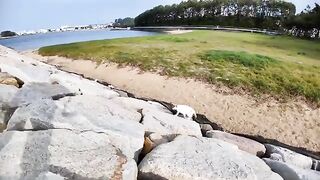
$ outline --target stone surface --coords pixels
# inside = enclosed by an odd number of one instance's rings
[[[14,112],[16,108],[12,108],[6,105],[0,104],[0,133],[4,131],[2,130],[5,130],[7,126],[7,124],[10,118]]]
[[[18,90],[18,88],[14,86],[0,84],[0,132],[2,132],[6,127],[6,125],[8,121],[15,109],[9,106],[11,102],[11,101],[17,92]]]
[[[138,153],[142,149],[144,140],[144,130],[142,125],[138,123],[142,116],[137,112],[124,109],[105,97],[99,96],[84,96],[65,97],[57,101],[55,101],[48,99],[39,100],[27,106],[24,106],[17,109],[9,121],[7,129],[10,131],[15,130],[36,130],[57,129],[59,128],[83,131],[93,131],[107,134],[117,147],[118,147],[129,157],[137,159]]]
[[[320,171],[320,160],[313,159],[313,163],[312,168],[314,170]]]
[[[199,124],[195,122],[166,113],[158,111],[148,110],[143,109],[142,113],[143,115],[143,119],[142,123],[147,134],[148,133],[158,133],[158,134],[167,136],[180,134],[197,136],[201,137],[202,136]]]
[[[273,180],[282,179],[279,175],[271,171],[271,170],[262,160],[255,156],[240,150],[236,146],[217,139],[211,138],[193,137],[181,135],[169,143],[163,144],[157,147],[143,159],[139,166],[139,172],[138,179],[151,179],[190,180],[233,179],[255,179],[264,180],[268,179]]]
[[[0,104],[10,104],[10,103],[14,97],[17,93],[19,89],[17,87],[9,85],[6,85],[0,84]]]
[[[10,74],[15,77],[19,78],[21,80],[25,83],[38,82],[48,82],[49,80],[50,72],[50,68],[47,66],[34,66],[31,64],[27,63],[19,62],[14,59],[8,59],[2,59],[0,63],[0,67],[2,71],[2,72],[6,72]]]
[[[242,150],[257,156],[261,157],[265,154],[266,150],[265,146],[262,144],[253,140],[246,138],[238,136],[228,133],[220,131],[212,130],[213,131],[209,131],[206,133],[206,137],[219,139],[230,143],[238,146],[238,148]]]
[[[53,97],[60,96],[62,97],[69,94],[72,94],[69,90],[59,84],[39,83],[27,83],[29,84],[25,84],[21,89],[20,88],[11,100],[10,106],[15,107],[21,106],[22,105],[31,103],[40,99],[50,99]]]
[[[66,88],[71,92],[76,93],[80,95],[97,95],[104,96],[108,98],[112,98],[118,96],[119,96],[119,94],[107,87],[95,82],[96,81],[91,81],[87,79],[81,77],[81,76],[68,73],[60,71],[57,72],[50,75],[50,82],[53,82],[58,83]]]
[[[113,98],[113,101],[118,104],[122,106],[122,107],[130,110],[134,109],[136,111],[144,109],[145,110],[151,110],[164,112],[170,114],[172,114],[169,110],[162,105],[156,102],[150,101],[146,101],[133,98],[123,97],[115,97],[117,98]]]
[[[160,134],[156,133],[153,133],[149,135],[149,138],[156,146],[162,144],[166,143],[174,139],[175,137],[170,136],[168,137],[169,136],[164,136]]]
[[[203,134],[206,135],[206,132],[213,130],[212,126],[209,124],[200,124],[200,127]]]
[[[277,173],[285,180],[319,180],[320,178],[320,173],[319,171],[309,170],[297,167],[293,165],[288,164],[278,161],[266,158],[267,159],[263,159],[270,167],[273,171]]]
[[[289,164],[302,168],[307,169],[311,169],[313,163],[311,158],[306,156],[292,151],[288,149],[273,145],[269,144],[265,144],[266,150],[267,148],[266,155],[266,156],[271,158],[271,159],[275,160]]]
[[[13,76],[10,75],[10,74],[2,72],[0,72],[0,84],[8,85],[17,86],[15,87],[20,87],[19,82],[22,82],[17,80],[19,79],[17,79]]]
[[[127,157],[117,148],[110,142],[108,136],[102,133],[88,132],[82,132],[78,133],[68,130],[59,129],[61,130],[32,131],[28,132],[11,131],[0,134],[0,179],[48,179],[45,177],[50,176],[55,179],[63,177],[66,179],[110,179],[136,179],[137,167],[133,159]]]

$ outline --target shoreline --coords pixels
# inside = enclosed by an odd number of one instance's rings
[[[123,67],[119,68],[116,64],[109,63],[98,65],[94,62],[83,60],[73,60],[60,57],[43,57],[33,52],[28,51],[23,54],[34,58],[52,65],[58,65],[61,69],[83,74],[89,77],[105,81],[113,85],[118,88],[134,93],[138,96],[162,100],[176,104],[187,104],[194,108],[197,112],[205,115],[212,121],[221,125],[230,132],[254,135],[261,135],[267,138],[276,139],[287,144],[299,147],[304,147],[316,151],[320,148],[320,141],[316,134],[320,134],[320,127],[317,123],[317,119],[320,115],[320,108],[316,109],[312,109],[304,102],[300,100],[285,102],[280,102],[272,98],[264,99],[259,101],[255,98],[249,95],[227,93],[228,89],[219,88],[215,86],[191,79],[165,77],[154,73],[146,72],[141,73],[139,69],[132,67]]]

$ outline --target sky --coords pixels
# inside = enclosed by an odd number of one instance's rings
[[[80,25],[113,22],[115,18],[135,17],[146,10],[161,4],[163,5],[177,3],[181,2],[181,0],[0,0],[0,31],[9,30],[15,31],[30,30],[35,30],[43,28],[56,28],[65,25]],[[301,12],[308,4],[312,5],[316,2],[320,3],[320,0],[286,0],[294,3],[297,8],[297,12]]]

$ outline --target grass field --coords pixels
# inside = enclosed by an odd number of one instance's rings
[[[277,97],[286,98],[299,96],[304,97],[310,102],[320,105],[320,41],[312,41],[304,40],[283,36],[270,36],[259,34],[212,31],[193,31],[195,32],[177,35],[161,35],[144,37],[94,41],[53,46],[45,47],[38,50],[41,55],[51,56],[56,55],[76,59],[86,59],[99,62],[109,61],[125,65],[130,65],[137,66],[143,70],[159,72],[164,75],[196,78],[214,84],[223,84],[232,88],[240,88],[257,95],[262,94],[269,94]]]

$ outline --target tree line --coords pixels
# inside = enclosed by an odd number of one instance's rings
[[[122,19],[122,18],[115,19],[115,22],[113,24],[114,27],[123,27],[121,28],[133,27],[134,25],[134,18],[127,17],[125,18]]]
[[[299,14],[298,15],[289,17],[284,23],[285,31],[289,34],[294,36],[303,37],[320,38],[320,5],[316,3],[315,2],[315,6],[312,10],[309,5],[305,10]]]
[[[273,30],[280,30],[296,28],[305,30],[308,28],[314,27],[314,24],[310,24],[300,23],[311,17],[306,14],[315,13],[311,10],[301,17],[295,16],[296,12],[296,8],[294,4],[280,0],[188,0],[177,4],[163,6],[161,5],[146,11],[135,18],[135,26],[168,26],[191,25],[199,26],[200,25],[210,25],[230,27],[255,28]],[[294,32],[300,32],[301,35],[301,30],[295,30]],[[320,18],[312,16],[311,19]]]

